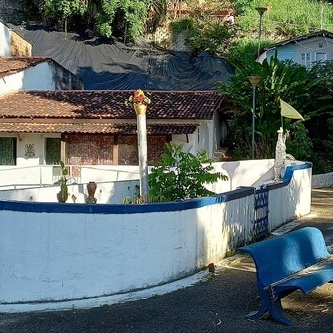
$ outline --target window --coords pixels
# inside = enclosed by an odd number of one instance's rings
[[[309,53],[302,52],[301,55],[301,64],[306,67],[309,67],[311,62],[311,54]]]
[[[327,59],[327,53],[325,52],[316,52],[316,58],[315,60],[319,62],[322,61],[326,61]]]
[[[16,138],[4,137],[0,137],[0,165],[16,165],[16,154],[17,140]]]
[[[46,138],[46,144],[45,142],[46,147],[45,156],[45,163],[49,165],[58,164],[60,164],[59,163],[61,159],[61,139],[59,138]]]

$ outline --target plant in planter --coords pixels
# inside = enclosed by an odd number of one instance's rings
[[[140,204],[145,203],[144,198],[139,194],[140,192],[140,187],[139,185],[135,185],[135,190],[136,188],[135,198],[134,196],[133,200],[131,196],[127,196],[123,199],[122,203],[125,204]],[[131,187],[127,188],[130,189],[130,188]]]
[[[65,203],[67,200],[69,195],[68,192],[68,187],[67,183],[68,179],[67,178],[68,174],[68,170],[65,166],[64,162],[62,161],[60,161],[61,171],[61,178],[56,183],[60,185],[60,192],[57,193],[57,198],[59,202]]]
[[[177,200],[183,200],[193,198],[199,198],[216,194],[206,188],[204,184],[212,184],[220,180],[226,180],[229,178],[220,172],[214,172],[214,168],[210,159],[205,151],[201,151],[196,155],[182,151],[182,145],[178,145],[171,143],[166,145],[166,153],[162,154],[161,159],[161,163],[152,167],[148,179],[150,190],[149,194],[151,202],[169,202]]]

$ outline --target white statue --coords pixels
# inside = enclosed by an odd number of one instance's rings
[[[281,180],[282,176],[282,171],[284,170],[286,157],[286,146],[285,144],[288,133],[284,134],[283,133],[283,129],[281,126],[280,128],[277,132],[278,134],[278,138],[276,146],[275,154],[274,173],[274,180],[276,181]]]

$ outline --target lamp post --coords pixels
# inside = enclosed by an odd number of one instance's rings
[[[262,24],[262,17],[265,12],[268,9],[265,7],[259,7],[255,8],[259,14],[259,33],[258,46],[257,59],[259,58],[260,48],[261,40]]]
[[[248,79],[250,82],[252,86],[253,90],[253,95],[252,114],[252,159],[256,158],[255,157],[255,115],[256,97],[256,87],[262,79],[262,77],[258,76],[249,76]]]

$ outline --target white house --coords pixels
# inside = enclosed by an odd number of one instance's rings
[[[24,90],[72,90],[83,89],[83,83],[73,74],[50,58],[44,57],[0,57],[0,96],[13,92]]]
[[[0,123],[0,169],[55,165],[62,159],[67,165],[138,165],[136,122],[136,115],[133,108],[126,107],[124,102],[133,92],[124,90],[83,90],[82,82],[74,75],[49,57],[30,57],[31,46],[0,21],[0,39],[2,47],[0,61],[0,115],[2,119]],[[182,144],[185,151],[196,153],[200,150],[206,150],[212,159],[227,135],[221,112],[223,98],[215,91],[152,91],[152,104],[148,106],[147,121],[148,163],[158,162],[167,142]],[[29,45],[23,50],[28,50],[26,56],[19,56],[25,53],[12,50],[22,50],[22,47],[12,48],[13,35],[17,37],[19,46]],[[74,170],[74,176],[78,177]]]
[[[28,57],[32,55],[32,45],[27,41],[23,38],[16,32],[11,29],[0,20],[0,57],[21,56],[26,56]]]
[[[133,93],[129,91],[47,90],[49,91],[21,91],[5,95],[0,98],[0,115],[2,119],[0,123],[0,165],[30,166],[56,164],[61,160],[70,165],[138,165],[136,122],[136,115],[132,106],[125,106],[125,100]],[[218,147],[223,134],[220,109],[223,99],[217,92],[185,92],[151,91],[151,97],[152,103],[148,106],[147,119],[148,163],[160,160],[160,156],[164,151],[165,143],[172,142],[183,145],[185,150],[195,153],[201,150],[206,150],[211,158]]]

